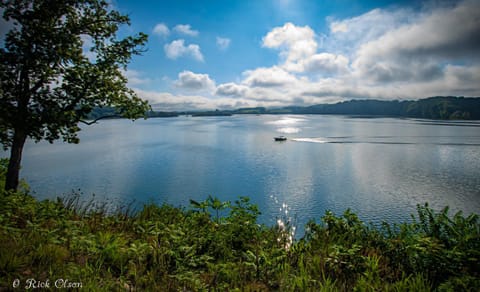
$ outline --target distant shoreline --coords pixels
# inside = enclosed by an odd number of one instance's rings
[[[349,116],[353,118],[382,118],[386,117],[403,118],[414,118],[434,120],[480,120],[480,97],[468,97],[438,96],[413,101],[411,100],[400,101],[396,100],[391,101],[377,100],[353,100],[341,102],[333,104],[321,104],[309,106],[289,106],[278,108],[269,108],[261,107],[243,108],[228,110],[180,111],[151,111],[146,114],[146,118],[160,118],[184,116],[200,117],[223,116],[229,116],[245,114],[263,115],[266,114],[287,114],[340,115]],[[99,116],[115,112],[114,108],[96,108],[88,118],[94,119]]]
[[[174,112],[180,115],[203,116],[227,116],[239,114],[254,114],[258,115],[269,114],[312,114],[335,115],[343,115],[355,117],[365,117],[374,118],[385,117],[408,118],[416,118],[436,120],[480,120],[480,97],[458,97],[448,96],[446,97],[433,97],[412,101],[400,101],[396,100],[392,101],[374,100],[353,100],[332,104],[321,104],[309,106],[290,106],[279,108],[267,108],[263,107],[243,108],[232,110],[196,111]]]

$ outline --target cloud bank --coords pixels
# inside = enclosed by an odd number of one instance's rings
[[[202,109],[227,108],[242,106],[269,106],[304,105],[338,101],[348,99],[415,99],[438,95],[480,96],[480,1],[467,0],[453,4],[414,10],[402,8],[394,9],[376,9],[355,17],[344,19],[327,18],[328,34],[316,32],[309,26],[300,26],[289,22],[268,31],[263,37],[260,49],[278,53],[278,63],[269,67],[252,68],[243,72],[237,81],[218,84],[209,75],[186,71],[180,72],[175,88],[192,90],[199,94],[188,95],[177,93],[158,93],[136,90],[141,96],[169,110],[181,107]],[[198,45],[185,45],[183,38],[165,45],[165,53],[171,60],[187,55],[198,61],[204,61]],[[217,47],[228,47],[229,42],[217,39]]]
[[[178,74],[178,80],[174,82],[176,87],[179,88],[191,91],[200,91],[205,90],[210,91],[215,89],[215,81],[211,80],[208,74],[196,74],[190,71],[184,71]]]

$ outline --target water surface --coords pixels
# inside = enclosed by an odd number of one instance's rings
[[[311,218],[319,218],[328,209],[340,214],[349,207],[364,220],[376,223],[381,221],[396,222],[408,220],[416,205],[428,202],[435,210],[449,205],[453,211],[480,213],[480,122],[440,122],[421,120],[382,118],[377,119],[311,115],[302,116],[254,115],[239,115],[228,117],[185,117],[132,121],[122,120],[106,120],[83,129],[80,133],[81,143],[77,145],[58,143],[28,143],[25,149],[21,176],[25,178],[38,198],[53,198],[80,188],[87,198],[94,192],[97,198],[107,198],[124,202],[134,200],[140,203],[153,202],[187,206],[190,199],[203,200],[210,194],[231,202],[240,196],[249,196],[263,213],[260,221],[271,224],[288,209],[290,216],[296,215],[299,227]],[[272,141],[275,135],[286,135],[289,139],[285,142]]]

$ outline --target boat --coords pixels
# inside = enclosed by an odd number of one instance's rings
[[[288,139],[284,136],[278,136],[273,138],[275,139],[273,140],[278,141],[285,141]]]

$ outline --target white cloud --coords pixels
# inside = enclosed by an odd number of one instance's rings
[[[334,21],[330,19],[330,34],[325,36],[325,44],[319,48],[316,41],[315,32],[308,27],[299,27],[290,23],[273,29],[263,38],[263,47],[280,49],[280,63],[270,68],[260,68],[245,72],[243,83],[253,89],[247,95],[257,94],[258,98],[265,98],[264,93],[254,89],[260,87],[287,103],[295,100],[295,96],[300,97],[307,103],[322,100],[338,100],[343,98],[412,99],[438,95],[455,95],[478,96],[480,92],[480,66],[480,43],[476,34],[480,29],[480,1],[463,1],[448,9],[443,7],[415,12],[407,9],[385,10],[377,9],[353,18]]]
[[[164,50],[167,57],[174,60],[180,57],[185,56],[189,56],[198,61],[204,62],[203,56],[198,45],[194,44],[190,44],[187,46],[185,46],[185,41],[182,39],[172,41],[171,43],[164,45]]]
[[[143,85],[147,84],[151,82],[151,79],[143,77],[141,72],[135,70],[129,69],[123,72],[123,73],[126,78],[127,76],[129,86],[134,86]]]
[[[286,63],[293,63],[299,60],[314,55],[317,49],[317,43],[314,39],[315,35],[314,31],[308,26],[300,27],[291,23],[287,23],[282,27],[276,27],[263,38],[263,46],[269,48],[277,48],[281,50],[281,56],[284,58]]]
[[[348,69],[349,59],[342,55],[336,55],[328,53],[321,53],[312,56],[306,60],[305,65],[305,71],[312,72],[317,72],[322,71],[328,73],[337,73],[346,72]]]
[[[374,9],[364,14],[351,18],[340,20],[328,19],[330,30],[330,34],[326,40],[324,47],[333,51],[346,53],[354,52],[361,44],[378,38],[390,31],[395,29],[399,26],[414,22],[419,16],[412,11],[405,9],[392,10]]]
[[[153,30],[153,33],[162,37],[165,37],[169,35],[170,33],[170,31],[167,25],[163,23],[160,23],[156,25]]]
[[[330,25],[331,32],[334,33],[341,32],[343,33],[348,32],[348,27],[346,23],[344,22],[332,22]]]
[[[229,46],[231,42],[232,41],[228,38],[216,37],[216,43],[217,47],[221,50],[226,50]]]
[[[413,99],[443,95],[480,96],[480,41],[477,35],[480,30],[480,2],[467,0],[450,4],[449,8],[431,6],[422,10],[396,9],[376,9],[349,19],[327,19],[331,28],[327,34],[317,33],[308,26],[298,26],[290,22],[265,33],[262,44],[263,48],[275,49],[279,51],[278,63],[270,67],[259,67],[244,71],[237,82],[226,82],[215,86],[215,82],[208,74],[198,74],[188,71],[182,72],[175,83],[177,90],[195,90],[195,95],[179,95],[149,92],[151,98],[161,106],[184,109],[188,108],[209,109],[232,107],[306,105],[341,101],[347,99]],[[194,57],[182,39],[165,46],[166,55],[173,59],[183,56]]]
[[[245,84],[252,87],[279,87],[286,86],[296,81],[296,77],[279,67],[276,66],[268,68],[261,67],[254,70],[247,70],[242,74],[246,77],[243,82]]]
[[[199,95],[179,95],[163,92],[147,91],[139,89],[134,89],[138,96],[145,100],[148,100],[154,110],[165,111],[175,111],[198,110],[226,109],[230,109],[244,107],[251,107],[265,105],[251,100],[245,99],[221,98],[209,98]]]
[[[286,63],[282,65],[283,68],[291,72],[308,73],[313,73],[326,76],[334,74],[343,74],[348,72],[349,68],[349,59],[342,55],[337,55],[329,53],[319,53],[299,60],[295,63]]]
[[[280,55],[282,58],[282,62],[280,65],[285,71],[301,73],[303,72],[327,75],[343,73],[348,72],[349,59],[344,56],[325,52],[317,54],[318,44],[315,38],[315,32],[308,26],[302,27],[296,26],[291,23],[286,23],[284,26],[275,28],[266,35],[263,39],[263,46],[270,48],[277,48],[281,50]],[[278,70],[275,70],[276,75],[279,74]]]
[[[356,59],[353,63],[353,68],[362,76],[377,82],[392,81],[409,81],[428,80],[434,78],[441,78],[443,69],[441,64],[450,62],[463,61],[465,58],[478,63],[480,47],[480,41],[478,41],[478,33],[480,29],[480,1],[466,1],[451,9],[440,8],[425,14],[414,23],[409,23],[387,32],[378,38],[365,43],[360,46],[356,54]]]
[[[193,30],[191,29],[191,25],[187,24],[178,24],[172,29],[178,33],[190,36],[198,36],[199,32],[197,30]]]
[[[190,71],[183,71],[178,74],[178,80],[174,83],[176,87],[182,89],[199,91],[200,90],[213,90],[215,87],[215,82],[210,78],[208,74],[197,74]]]
[[[225,96],[229,96],[236,97],[244,96],[249,88],[247,86],[241,85],[231,82],[228,83],[220,84],[216,89],[215,95]]]
[[[165,92],[145,91],[147,90],[134,89],[138,96],[147,101],[151,104],[154,110],[167,111],[180,111],[200,109],[207,109],[216,108],[212,101],[208,98],[198,95],[177,95],[170,93]]]

